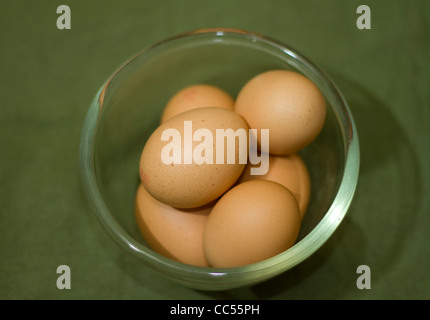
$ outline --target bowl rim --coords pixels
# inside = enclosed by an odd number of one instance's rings
[[[359,176],[360,154],[357,130],[349,106],[339,90],[327,75],[311,61],[292,47],[257,33],[238,29],[210,28],[212,29],[199,29],[179,34],[168,38],[144,49],[130,58],[115,70],[98,91],[91,104],[84,121],[82,129],[79,151],[79,169],[82,188],[99,221],[117,243],[127,251],[145,262],[148,267],[172,279],[191,286],[217,285],[221,288],[238,286],[244,283],[256,283],[283,272],[295,266],[307,258],[320,248],[338,227],[348,210],[354,195]],[[220,268],[192,266],[166,258],[140,243],[131,236],[118,224],[105,203],[95,174],[95,141],[105,94],[113,80],[126,66],[131,64],[139,57],[154,49],[175,41],[193,38],[210,37],[218,39],[235,37],[248,41],[261,43],[288,56],[308,68],[307,72],[317,76],[327,84],[328,88],[338,102],[333,108],[341,128],[341,134],[344,141],[345,163],[338,191],[327,212],[314,228],[291,248],[271,258],[245,266],[230,268]],[[270,273],[265,271],[271,269]]]

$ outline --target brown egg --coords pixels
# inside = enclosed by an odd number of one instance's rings
[[[147,191],[156,199],[171,206],[181,208],[190,208],[202,206],[218,198],[233,185],[240,176],[246,164],[248,146],[247,142],[248,128],[246,123],[241,116],[230,110],[212,107],[191,110],[180,114],[163,123],[155,130],[146,143],[143,149],[140,162],[140,178]],[[227,133],[230,131],[239,134],[239,139],[225,139],[221,132]]]
[[[299,205],[302,219],[306,212],[308,206],[310,195],[310,178],[308,170],[305,163],[297,153],[284,156],[269,155],[269,168],[266,174],[262,175],[251,175],[250,171],[250,167],[256,167],[256,165],[248,164],[237,183],[242,183],[246,181],[261,179],[277,182],[289,189],[294,195]]]
[[[299,207],[293,194],[286,188],[278,183],[267,180],[251,180],[238,185],[232,188],[221,197],[212,209],[206,224],[203,235],[203,246],[205,255],[210,265],[214,267],[237,267],[261,261],[274,256],[290,248],[295,242],[299,233],[301,221]]]
[[[273,70],[259,74],[247,82],[240,91],[235,101],[235,111],[242,115],[251,129],[269,129],[270,133],[269,144],[269,150],[270,154],[282,155],[295,152],[303,148],[313,141],[322,129],[325,120],[326,112],[325,100],[317,86],[305,76],[295,72],[284,70]],[[269,151],[262,146],[262,151]],[[258,142],[261,142],[258,135]]]
[[[160,202],[147,193],[142,184],[140,184],[136,193],[135,212],[137,224],[142,235],[145,239],[151,249],[167,257],[186,264],[206,267],[208,264],[203,251],[202,240],[203,230],[212,206],[206,206],[202,208],[182,210],[168,206]]]
[[[161,123],[163,123],[176,115],[186,111],[201,107],[218,107],[233,110],[234,106],[234,100],[227,92],[213,85],[201,84],[196,84],[184,88],[175,94],[168,102],[163,112],[161,119]]]

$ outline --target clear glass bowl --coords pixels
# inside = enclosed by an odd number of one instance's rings
[[[210,29],[194,31],[167,39],[141,52],[123,64],[103,85],[97,93],[90,107],[83,126],[80,147],[80,172],[83,188],[100,222],[118,244],[148,267],[164,276],[189,287],[206,290],[221,290],[250,285],[266,280],[288,270],[306,259],[325,243],[343,219],[353,197],[359,174],[359,146],[356,128],[350,110],[340,92],[328,77],[316,66],[296,50],[258,34],[239,30]],[[322,131],[315,141],[300,152],[309,169],[312,186],[310,202],[297,243],[288,250],[272,258],[247,266],[232,268],[209,268],[192,266],[177,262],[160,255],[149,248],[140,234],[135,221],[134,210],[135,193],[139,182],[138,168],[141,151],[147,139],[159,124],[161,113],[169,97],[185,86],[202,82],[218,86],[235,96],[247,80],[259,73],[271,69],[288,69],[303,73],[319,87],[326,99],[327,105],[327,119]]]

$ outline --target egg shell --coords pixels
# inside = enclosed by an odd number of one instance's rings
[[[270,133],[269,144],[269,151],[263,145],[261,151],[279,155],[293,153],[303,148],[313,141],[320,132],[324,124],[326,115],[326,107],[324,97],[316,85],[306,77],[296,72],[285,70],[270,70],[257,75],[247,82],[238,93],[235,104],[235,111],[242,115],[252,129],[269,129]],[[261,144],[259,135],[256,140]]]
[[[192,265],[206,267],[208,266],[203,250],[202,239],[204,227],[211,209],[213,205],[208,205],[202,208],[180,210],[166,205],[160,202],[147,193],[142,184],[140,184],[136,193],[135,208],[135,216],[139,230],[151,249],[167,257],[180,262]]]
[[[161,123],[163,123],[174,116],[186,111],[202,107],[218,107],[233,110],[234,106],[234,98],[222,89],[212,85],[204,84],[196,84],[185,87],[171,97],[171,98],[166,105],[161,118]]]
[[[236,140],[233,151],[232,145],[227,151],[228,143],[224,143],[224,163],[218,163],[216,158],[217,150],[216,143],[217,129],[231,129],[235,132],[240,129],[245,132],[246,139],[248,139],[248,126],[241,116],[230,110],[213,107],[208,107],[191,110],[180,114],[163,123],[155,130],[146,143],[143,149],[140,162],[140,178],[147,191],[156,199],[171,206],[181,208],[190,208],[202,206],[218,198],[234,184],[242,173],[246,163],[239,158],[240,143]],[[193,134],[197,129],[206,129],[211,132],[213,140],[212,148],[213,152],[213,160],[211,164],[206,163],[198,164],[192,158],[192,164],[185,164],[184,155],[185,141],[184,126],[184,121],[191,121]],[[174,129],[180,133],[182,141],[181,146],[181,164],[165,164],[161,156],[164,148],[173,141],[161,141],[161,137],[165,129]],[[235,161],[232,165],[227,163],[227,155],[230,153],[235,155]],[[204,143],[199,141],[193,141],[192,146],[193,153],[195,147]],[[245,147],[247,151],[247,141]]]
[[[293,194],[286,188],[278,183],[267,180],[252,180],[240,184],[232,188],[221,197],[215,205],[210,214],[204,230],[203,239],[204,252],[210,265],[214,267],[236,267],[246,265],[264,260],[274,256],[290,248],[296,240],[299,233],[301,221],[298,204]]]
[[[251,167],[258,167],[258,165],[254,165],[250,163],[246,166],[242,175],[237,183],[241,183],[252,180],[262,179],[277,182],[289,189],[294,195],[299,205],[301,216],[303,218],[306,212],[309,203],[311,187],[309,172],[305,163],[298,153],[281,156],[269,155],[269,167],[267,173],[263,175],[251,175],[250,170]]]

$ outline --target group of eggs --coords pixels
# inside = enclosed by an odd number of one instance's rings
[[[140,160],[140,183],[136,194],[135,213],[138,227],[147,244],[155,251],[171,259],[191,265],[205,267],[234,267],[246,265],[270,258],[290,248],[297,239],[310,197],[310,178],[306,165],[297,152],[315,140],[324,125],[326,114],[325,99],[315,84],[302,74],[286,70],[269,70],[255,76],[243,85],[235,99],[224,90],[213,85],[197,84],[185,87],[170,98],[163,112],[160,125],[151,135],[144,146]],[[193,130],[204,128],[216,135],[217,129],[258,129],[269,129],[269,150],[258,150],[267,153],[269,161],[268,172],[262,175],[250,175],[250,168],[256,165],[249,162],[241,164],[238,160],[238,143],[235,144],[236,163],[173,163],[166,165],[160,156],[168,141],[162,137],[166,129],[173,129],[185,136],[184,121],[191,123]],[[192,149],[196,148],[201,141],[192,141]],[[261,146],[261,137],[257,136],[257,145]],[[183,140],[181,147],[183,152],[185,145]]]

